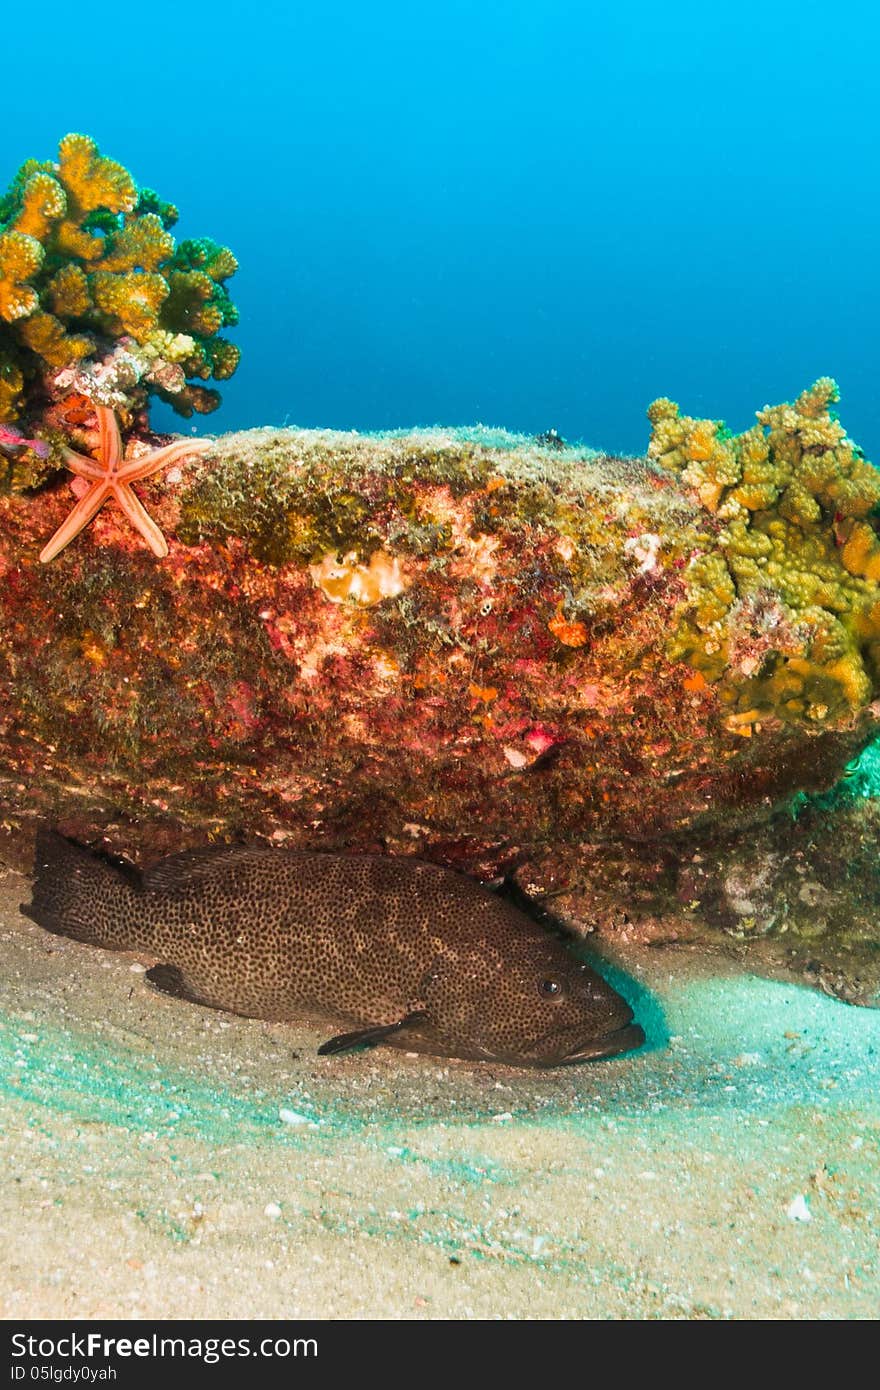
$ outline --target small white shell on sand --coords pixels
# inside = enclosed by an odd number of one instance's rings
[[[808,1222],[813,1219],[805,1198],[803,1194],[798,1194],[789,1205],[786,1210],[786,1214],[790,1220],[802,1222]]]

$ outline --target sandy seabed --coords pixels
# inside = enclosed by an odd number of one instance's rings
[[[388,1048],[340,1058],[317,1058],[320,1031],[237,1019],[157,995],[144,983],[143,962],[52,937],[19,915],[16,905],[30,896],[26,878],[0,870],[0,927],[5,965],[0,990],[0,1141],[2,1145],[0,1309],[4,1318],[711,1319],[860,1319],[880,1316],[880,1012],[855,1009],[799,986],[757,979],[725,955],[631,947],[616,963],[630,975],[629,994],[650,1037],[646,1049],[612,1061],[545,1073],[411,1056]]]

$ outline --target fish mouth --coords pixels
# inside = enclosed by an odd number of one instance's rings
[[[645,1032],[639,1024],[630,1023],[590,1040],[557,1060],[553,1065],[573,1065],[584,1061],[608,1058],[641,1047],[645,1041]]]

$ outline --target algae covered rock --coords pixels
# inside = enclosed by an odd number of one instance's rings
[[[625,459],[483,431],[435,431],[373,436],[321,431],[259,430],[221,437],[200,459],[141,489],[169,541],[169,556],[158,564],[109,508],[48,568],[36,556],[72,503],[65,485],[2,499],[0,649],[0,757],[7,824],[47,813],[82,832],[149,854],[213,836],[258,835],[295,843],[420,853],[481,873],[595,839],[651,843],[679,834],[719,835],[759,822],[797,792],[829,787],[876,731],[878,583],[868,541],[852,559],[854,526],[870,530],[880,484],[828,414],[829,393],[820,384],[793,406],[765,415],[764,491],[732,497],[756,476],[757,436],[744,444],[662,406],[649,459]],[[788,506],[794,473],[816,505]],[[704,470],[690,453],[727,454]]]

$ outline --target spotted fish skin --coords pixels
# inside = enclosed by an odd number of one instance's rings
[[[272,1021],[291,1021],[316,1012],[349,1025],[344,1042],[383,1040],[408,1050],[542,1066],[612,1055],[644,1041],[628,1005],[600,976],[576,960],[559,941],[513,905],[469,878],[427,862],[393,857],[227,847],[186,852],[160,862],[141,876],[45,829],[37,838],[33,900],[21,910],[47,929],[103,948],[141,952],[161,963],[151,974],[157,985],[195,1003]]]

